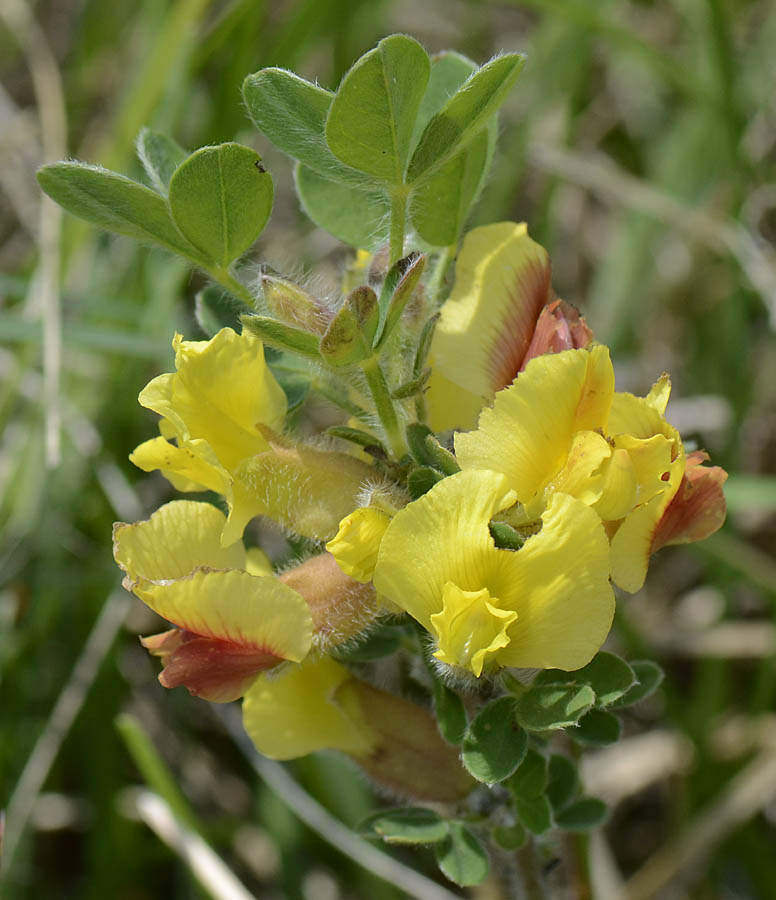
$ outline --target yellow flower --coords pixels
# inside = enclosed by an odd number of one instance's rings
[[[496,549],[488,524],[499,512],[513,505],[516,497],[505,476],[489,470],[470,470],[445,478],[426,494],[397,513],[381,543],[374,579],[376,589],[407,611],[431,633],[438,646],[436,658],[479,674],[499,666],[575,669],[585,665],[600,647],[610,629],[615,601],[609,581],[609,545],[599,517],[584,503],[568,495],[555,493],[541,516],[541,531],[527,538],[519,551]]]
[[[257,560],[250,560],[241,541],[223,548],[219,539],[225,522],[224,514],[210,504],[191,501],[173,501],[163,506],[147,520],[131,525],[119,523],[114,527],[114,557],[126,574],[124,585],[163,618],[174,624],[179,631],[166,633],[146,641],[148,649],[162,656],[166,665],[159,679],[167,688],[185,684],[191,692],[216,701],[227,701],[239,697],[260,672],[287,660],[302,661],[312,644],[313,620],[308,604],[299,592],[273,576],[249,574]]]
[[[525,224],[502,222],[473,229],[466,236],[457,260],[455,286],[448,300],[442,305],[432,341],[429,358],[433,370],[426,395],[432,426],[436,432],[455,427],[467,429],[473,427],[483,406],[491,402],[495,393],[511,383],[528,359],[541,353],[588,345],[593,336],[573,307],[555,299],[551,286],[550,262],[547,252],[530,238]]]
[[[325,547],[335,558],[342,571],[357,581],[366,583],[372,579],[377,560],[380,543],[390,522],[390,517],[384,512],[376,508],[362,507],[352,512],[340,522],[337,534]]]
[[[570,350],[533,359],[512,385],[497,394],[492,408],[482,410],[476,431],[455,435],[456,454],[462,469],[488,469],[504,474],[520,504],[508,521],[517,526],[537,520],[554,495],[562,493],[574,496],[595,510],[607,526],[612,548],[612,579],[625,590],[637,591],[644,582],[655,529],[681,482],[685,467],[685,454],[679,435],[663,416],[671,385],[665,375],[645,399],[614,391],[614,375],[607,347],[598,346],[590,350]]]
[[[256,515],[269,515],[281,525],[307,537],[325,541],[335,535],[338,523],[352,508],[363,481],[372,475],[371,467],[347,455],[294,444],[275,433],[281,428],[286,410],[285,396],[266,365],[261,341],[248,333],[240,335],[225,327],[209,341],[191,342],[176,334],[173,343],[176,353],[176,372],[155,377],[140,394],[140,403],[162,415],[161,436],[141,444],[129,458],[144,471],[159,469],[177,489],[185,491],[212,490],[225,496],[230,513],[220,540],[226,547],[240,539],[247,523]]]

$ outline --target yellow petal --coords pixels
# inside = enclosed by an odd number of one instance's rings
[[[606,347],[600,346],[591,350],[571,350],[532,359],[512,385],[496,395],[493,408],[483,410],[476,431],[455,436],[456,454],[462,469],[490,469],[503,473],[523,504],[528,504],[565,466],[576,430],[594,430],[605,423],[613,390],[613,372]]]
[[[275,570],[267,554],[260,547],[255,547],[246,550],[246,562],[244,568],[249,574],[258,576],[265,575],[272,575]]]
[[[599,472],[612,455],[612,449],[604,437],[593,431],[579,431],[574,436],[565,465],[553,480],[551,485],[553,490],[569,494],[590,505],[594,503],[600,498],[604,488],[604,477]]]
[[[430,350],[431,367],[450,382],[479,399],[481,403],[488,402],[494,393],[509,384],[519,371],[533,334],[535,324],[542,308],[550,299],[550,266],[546,251],[528,237],[525,224],[502,222],[474,229],[467,234],[456,264],[456,281],[452,294],[442,307]],[[428,400],[433,422],[437,419],[437,393],[440,381],[430,385]],[[468,425],[464,418],[459,418],[445,427]]]
[[[239,570],[226,571],[196,570],[190,575],[174,581],[140,581],[133,586],[134,593],[159,615],[181,628],[201,636],[230,642],[245,647],[255,648],[285,659],[299,661],[308,653],[312,636],[312,618],[306,603],[297,592],[271,576],[258,577]]]
[[[266,443],[256,427],[259,422],[277,428],[281,426],[286,407],[285,395],[266,366],[262,342],[250,334],[238,335],[230,328],[224,328],[209,341],[185,341],[177,334],[172,344],[176,352],[176,372],[157,377],[140,393],[140,403],[162,415],[175,427],[179,440],[202,439],[207,441],[222,464],[231,470],[240,460],[266,449]]]
[[[637,474],[632,460],[627,450],[623,449],[615,449],[609,460],[602,465],[600,498],[592,505],[603,521],[618,520],[630,513],[637,501],[639,484]]]
[[[512,504],[515,498],[504,477],[493,471],[471,470],[443,479],[426,494],[397,513],[387,530],[381,543],[374,579],[376,590],[404,609],[429,630],[434,630],[430,618],[442,609],[444,584],[451,582],[464,591],[478,591],[487,586],[493,595],[499,597],[497,571],[501,564],[502,553],[496,550],[487,525],[496,512]]]
[[[339,529],[335,537],[326,544],[326,549],[333,555],[343,572],[359,582],[365,583],[371,580],[375,569],[380,543],[390,522],[390,517],[379,509],[363,507],[356,510],[344,518],[339,524]]]
[[[147,520],[134,524],[116,523],[113,534],[114,556],[118,564],[128,575],[131,580],[174,580],[189,574],[199,567],[219,569],[245,569],[246,555],[242,543],[238,542],[226,547],[221,546],[220,537],[226,518],[220,510],[208,503],[179,500],[165,504]]]
[[[357,506],[357,497],[363,485],[374,477],[375,469],[347,454],[294,445],[266,431],[269,436],[270,449],[245,461],[236,468],[229,499],[230,511],[222,542],[231,543],[240,538],[247,523],[256,515],[267,515],[283,526],[300,535],[318,540],[329,540],[337,533],[339,522]]]
[[[647,403],[655,408],[661,415],[664,414],[670,397],[671,389],[671,381],[668,374],[664,373],[652,387],[645,399]]]
[[[618,392],[613,396],[607,424],[604,428],[608,436],[615,437],[620,434],[627,434],[640,439],[648,439],[660,433],[674,442],[681,443],[678,433],[666,420],[655,404],[658,400],[637,397],[630,393]]]
[[[158,469],[180,490],[212,490],[219,493],[226,493],[228,482],[228,474],[219,463],[208,444],[203,441],[189,441],[179,447],[162,437],[157,437],[141,444],[130,455],[129,460],[144,471],[149,472]]]
[[[325,656],[319,660],[285,668],[272,675],[261,676],[248,691],[243,702],[243,724],[259,752],[273,759],[290,759],[323,749],[336,749],[356,755],[366,754],[371,750],[373,739],[371,731],[355,709],[350,706],[346,711],[332,700],[338,688],[350,679],[349,671]]]
[[[435,432],[439,432],[454,428],[470,429],[476,426],[478,416],[484,404],[483,397],[465,389],[444,376],[433,358],[431,358],[431,372],[426,397],[430,425]]]
[[[517,612],[499,609],[496,600],[492,603],[489,591],[485,588],[478,591],[464,591],[450,581],[444,587],[442,599],[443,607],[441,611],[431,616],[430,621],[438,640],[439,649],[433,655],[442,661],[452,665],[468,668],[478,677],[497,652],[508,644],[510,639],[507,634],[507,627],[516,620]]]
[[[497,655],[501,665],[531,668],[555,668],[573,670],[585,665],[599,649],[610,629],[615,607],[614,595],[609,580],[609,544],[598,515],[582,502],[558,492],[550,498],[540,533],[528,538],[521,550],[510,554],[510,567],[499,595],[502,608],[515,609],[518,618],[509,628],[510,643]]]

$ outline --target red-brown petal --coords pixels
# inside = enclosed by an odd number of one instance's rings
[[[521,363],[520,372],[524,369],[528,362],[534,357],[548,353],[557,353],[565,350],[585,348],[589,347],[593,339],[593,333],[576,308],[562,300],[557,300],[544,306],[540,313],[534,329],[532,338]]]
[[[651,552],[655,552],[665,545],[695,542],[704,539],[719,529],[723,523],[726,515],[726,503],[722,487],[728,475],[721,467],[705,467],[701,464],[709,459],[705,451],[695,451],[687,455],[686,468],[678,489],[659,522],[652,541]]]

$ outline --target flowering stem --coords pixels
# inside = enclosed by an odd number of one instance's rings
[[[526,900],[545,900],[546,896],[536,856],[536,851],[533,841],[528,841],[517,853],[517,859],[520,875],[523,883],[524,893]]]
[[[432,308],[436,305],[439,293],[445,274],[456,249],[456,244],[452,244],[441,251],[436,260],[432,274],[427,286],[427,294]]]
[[[402,258],[404,249],[404,241],[406,226],[406,216],[407,196],[406,189],[402,187],[396,189],[392,195],[391,201],[390,224],[390,266]]]
[[[246,304],[253,309],[255,308],[255,298],[246,286],[225,269],[217,268],[219,269],[207,269],[208,273],[223,287]]]
[[[383,372],[376,357],[372,357],[360,363],[374,402],[376,411],[382,424],[394,455],[399,459],[405,454],[406,448],[393,401],[390,396]]]

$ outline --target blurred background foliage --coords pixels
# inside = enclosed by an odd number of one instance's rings
[[[157,427],[135,398],[148,379],[171,368],[173,331],[200,338],[191,310],[200,279],[170,257],[93,230],[42,201],[33,176],[40,163],[71,156],[140,176],[132,141],[143,124],[168,133],[188,148],[233,139],[257,147],[276,182],[276,203],[271,224],[250,256],[332,291],[346,258],[343,248],[304,219],[293,194],[290,163],[250,128],[238,93],[244,75],[267,65],[285,66],[334,89],[351,61],[392,30],[412,33],[432,52],[453,47],[481,63],[501,49],[525,51],[529,63],[502,113],[496,163],[472,224],[521,219],[552,254],[557,293],[580,307],[600,339],[611,343],[621,388],[643,392],[664,369],[674,376],[671,421],[729,471],[729,520],[723,532],[698,547],[665,549],[654,562],[645,590],[621,601],[612,645],[631,657],[656,657],[668,671],[664,689],[627,719],[627,738],[605,756],[586,761],[589,787],[616,802],[611,823],[593,843],[597,897],[616,897],[618,878],[629,879],[629,897],[776,898],[776,559],[776,106],[776,6],[766,0],[423,0],[419,2],[364,0],[112,0],[109,6],[96,0],[2,0],[0,18],[0,806],[12,806],[5,837],[27,825],[6,870],[3,898],[194,898],[205,896],[186,864],[143,823],[136,789],[166,759],[190,819],[257,897],[326,900],[406,896],[323,843],[256,774],[207,705],[162,689],[135,635],[155,630],[151,616],[122,593],[108,542],[112,521],[142,518],[171,495],[166,481],[134,470],[126,454]],[[337,758],[320,755],[291,767],[306,791],[347,824],[354,826],[374,802],[368,785]],[[139,727],[152,739],[151,761],[120,736]],[[133,717],[120,733],[114,720],[122,710]]]

